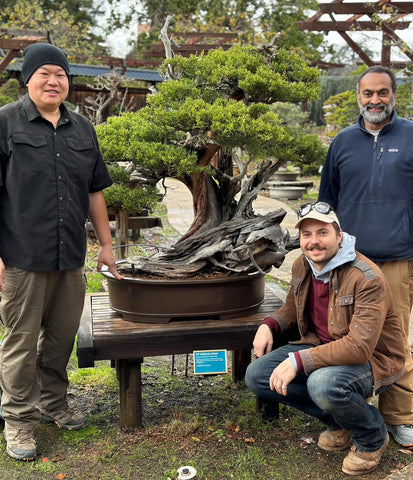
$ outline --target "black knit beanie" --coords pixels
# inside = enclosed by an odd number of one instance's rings
[[[68,76],[70,68],[67,57],[64,51],[57,47],[47,43],[34,43],[25,48],[23,52],[23,56],[22,73],[25,86],[33,74],[40,66],[48,64],[57,65],[63,68]]]

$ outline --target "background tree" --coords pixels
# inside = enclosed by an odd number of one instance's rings
[[[0,106],[2,106],[15,101],[18,100],[20,87],[17,79],[8,79],[0,88]]]
[[[128,7],[121,9],[122,0],[112,0],[109,2],[111,11],[111,28],[120,28],[135,22],[142,24],[149,24],[151,28],[150,34],[139,36],[139,45],[134,47],[134,51],[147,50],[149,44],[157,41],[160,30],[166,19],[167,15],[175,15],[174,30],[178,32],[192,31],[224,33],[237,33],[239,43],[252,45],[266,44],[273,40],[279,47],[295,50],[306,54],[309,59],[315,59],[326,53],[333,54],[334,47],[327,45],[322,34],[299,31],[294,22],[306,19],[310,10],[317,10],[317,2],[313,0],[280,0],[273,2],[262,0],[148,0],[128,2]]]
[[[208,242],[208,261],[204,268],[227,268],[232,271],[240,250],[227,240],[227,234],[245,226],[243,222],[263,220],[254,214],[252,204],[262,186],[278,168],[287,161],[312,161],[324,158],[325,150],[316,136],[307,136],[285,127],[269,106],[275,102],[301,102],[318,96],[319,70],[308,67],[303,59],[293,53],[276,48],[258,48],[235,46],[228,50],[211,50],[208,54],[186,58],[178,56],[165,62],[162,72],[170,78],[159,85],[159,91],[147,98],[148,106],[133,114],[109,118],[107,123],[96,127],[102,152],[106,161],[113,163],[130,160],[135,166],[139,176],[147,179],[148,185],[155,185],[165,177],[177,178],[185,184],[192,194],[194,210],[194,222],[179,243],[179,253],[173,248],[172,257],[167,257],[169,270],[171,263],[178,262],[179,268],[188,261],[188,252],[196,259]],[[280,222],[283,216],[279,214],[268,218],[269,223],[262,227],[263,237],[258,236],[254,245],[262,255],[258,265],[276,257],[262,253],[268,248],[280,246],[281,239],[276,233],[275,223]],[[233,174],[234,162],[239,167],[239,174]]]
[[[87,116],[93,125],[97,125],[103,122],[105,111],[112,109],[108,114],[112,116],[115,105],[118,115],[131,110],[131,106],[132,100],[125,103],[128,90],[127,89],[128,80],[126,76],[118,74],[116,70],[113,69],[108,73],[95,78],[93,83],[87,86],[99,92],[98,95],[85,97],[84,108]],[[122,84],[126,87],[123,93],[120,89]]]
[[[103,12],[103,1],[91,0],[38,0],[41,9],[46,15],[51,13],[60,11],[61,9],[65,9],[73,19],[76,25],[82,24],[86,26],[93,27],[97,26],[97,19]]]
[[[84,9],[89,2],[74,2],[79,6],[77,11],[73,4],[71,7],[72,13],[63,5],[71,2],[49,2],[54,4],[55,8],[51,9],[51,5],[43,10],[42,6],[39,1],[20,0],[12,2],[0,11],[0,16],[3,28],[20,28],[35,29],[49,31],[52,38],[57,45],[65,50],[68,55],[76,56],[79,55],[98,55],[106,53],[106,49],[98,44],[104,40],[95,35],[92,30],[93,24],[88,23],[87,16],[83,16]],[[81,7],[84,3],[85,7]]]

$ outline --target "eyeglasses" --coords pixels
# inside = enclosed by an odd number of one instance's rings
[[[327,214],[334,210],[333,209],[328,203],[324,202],[315,202],[313,203],[308,203],[303,205],[298,208],[297,213],[297,217],[301,218],[305,216],[313,209],[322,214]]]

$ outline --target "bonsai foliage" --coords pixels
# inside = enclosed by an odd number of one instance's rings
[[[8,79],[0,88],[0,107],[7,104],[18,100],[19,94],[19,83],[17,79]]]
[[[277,101],[297,103],[316,98],[319,93],[319,73],[317,69],[309,67],[304,60],[290,52],[274,48],[258,48],[235,46],[228,50],[211,50],[208,54],[186,58],[177,56],[164,62],[162,70],[167,80],[159,85],[158,93],[148,96],[147,106],[137,112],[109,118],[107,123],[96,127],[103,156],[108,163],[131,162],[136,168],[135,175],[152,187],[165,177],[173,177],[182,181],[192,193],[194,210],[194,222],[183,238],[205,235],[223,222],[254,218],[252,203],[262,186],[277,169],[288,160],[294,162],[311,162],[324,158],[325,150],[316,136],[304,136],[301,129],[295,130],[282,123],[270,106]],[[240,172],[235,176],[232,169],[235,163]]]

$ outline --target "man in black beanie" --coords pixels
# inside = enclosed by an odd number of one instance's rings
[[[5,435],[8,455],[19,460],[33,460],[37,454],[33,428],[41,421],[54,423],[63,429],[76,430],[86,425],[85,416],[69,408],[67,398],[68,379],[66,369],[71,354],[83,307],[85,292],[85,281],[83,268],[86,249],[85,223],[88,215],[93,224],[100,244],[98,259],[98,272],[105,263],[116,278],[121,278],[116,269],[103,189],[110,185],[111,181],[101,156],[94,128],[86,118],[67,109],[63,103],[69,91],[69,64],[64,51],[50,44],[39,43],[28,46],[23,53],[23,78],[29,93],[21,100],[0,108],[0,317],[6,329],[0,348],[0,385],[2,389],[2,415],[5,422]]]

